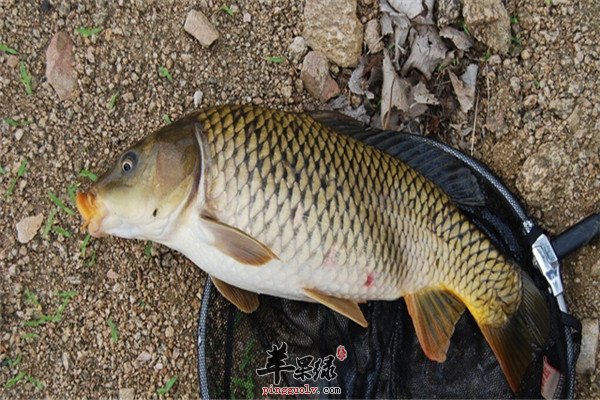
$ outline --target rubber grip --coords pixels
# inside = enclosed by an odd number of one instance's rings
[[[587,217],[562,233],[552,240],[552,245],[558,258],[562,259],[576,250],[587,244],[592,240],[600,235],[600,215],[598,212]]]

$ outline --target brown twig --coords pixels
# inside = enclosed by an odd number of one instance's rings
[[[474,118],[473,127],[471,135],[471,145],[470,152],[472,156],[474,151],[474,147],[476,128],[477,122],[478,108],[479,96],[480,95],[476,94],[476,101],[475,105]]]

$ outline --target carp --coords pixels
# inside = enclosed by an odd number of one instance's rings
[[[544,346],[549,336],[550,314],[542,293],[512,259],[501,253],[487,236],[460,211],[455,200],[476,203],[481,200],[469,187],[468,170],[445,171],[442,163],[437,173],[461,194],[448,193],[399,158],[339,130],[327,123],[328,113],[291,113],[246,105],[209,108],[195,112],[154,132],[123,152],[112,167],[88,190],[77,194],[77,205],[91,236],[113,235],[129,239],[152,240],[180,252],[208,274],[221,294],[244,312],[253,312],[259,305],[259,294],[320,303],[344,315],[364,327],[368,324],[358,304],[368,301],[405,299],[421,347],[428,358],[443,363],[456,323],[466,309],[471,313],[497,358],[511,388],[516,391],[537,350]],[[383,133],[389,136],[389,146],[395,145],[393,132]]]

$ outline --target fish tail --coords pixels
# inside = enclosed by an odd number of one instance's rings
[[[549,336],[550,324],[549,310],[541,292],[536,287],[530,277],[521,272],[522,290],[521,301],[516,311],[510,315],[502,325],[494,325],[477,322],[483,334],[495,355],[513,392],[517,391],[528,367],[535,357],[536,351],[544,347]]]

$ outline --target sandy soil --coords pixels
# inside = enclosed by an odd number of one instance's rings
[[[289,109],[316,108],[320,105],[297,87],[299,72],[293,62],[271,63],[265,57],[285,55],[288,44],[302,32],[302,7],[292,0],[239,2],[233,17],[225,13],[216,1],[71,1],[43,12],[39,2],[3,1],[0,5],[0,42],[16,47],[33,78],[33,96],[28,96],[19,78],[19,69],[5,53],[0,52],[0,117],[32,122],[26,126],[0,125],[0,164],[7,172],[0,176],[0,350],[4,361],[0,367],[0,384],[21,372],[28,375],[10,389],[0,385],[1,398],[62,397],[105,397],[134,392],[137,396],[150,397],[174,375],[179,379],[167,396],[197,397],[195,331],[204,274],[181,256],[155,244],[148,255],[145,243],[109,238],[91,241],[83,257],[79,217],[58,210],[54,226],[69,231],[71,238],[52,231],[25,244],[18,243],[15,225],[25,217],[42,213],[45,221],[55,207],[48,195],[49,190],[74,209],[67,191],[70,184],[90,184],[79,172],[83,167],[99,174],[118,151],[164,124],[164,115],[175,119],[194,109],[193,92],[203,91],[202,105],[249,102]],[[600,10],[594,0],[548,5],[521,0],[508,2],[509,11],[519,19],[515,28],[519,38],[508,56],[496,65],[482,65],[487,74],[480,82],[481,105],[478,120],[487,122],[477,137],[476,155],[490,165],[525,201],[531,212],[552,233],[557,233],[588,214],[600,211],[599,67],[598,47]],[[564,267],[569,302],[578,318],[598,318],[600,300],[598,242],[570,257]],[[62,29],[73,38],[79,88],[76,100],[60,102],[44,77],[46,48],[53,34]],[[213,16],[222,37],[209,49],[203,48],[182,29],[187,11],[195,6]],[[538,153],[544,143],[561,149],[544,185],[533,191],[519,183],[529,178],[526,160]],[[600,398],[598,369],[593,374],[579,377],[579,397]],[[13,195],[6,199],[5,192],[23,159],[28,159],[27,172],[17,180]],[[24,324],[43,315],[60,315],[60,320],[32,327]],[[84,39],[75,28],[103,26],[103,32]],[[160,66],[167,67],[173,77],[172,83],[157,74]],[[362,13],[376,13],[376,6],[361,4]],[[535,94],[537,104],[524,106],[526,97]],[[108,102],[118,92],[114,111],[109,111]],[[243,23],[244,11],[252,15],[251,23]],[[34,386],[42,381],[43,390]]]

